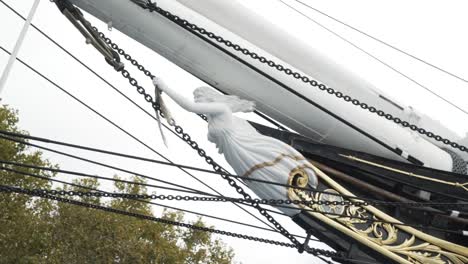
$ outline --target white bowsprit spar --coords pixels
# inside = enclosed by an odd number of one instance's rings
[[[107,23],[148,47],[204,81],[228,94],[233,94],[256,102],[258,110],[304,135],[322,143],[369,153],[392,159],[411,162],[433,168],[450,171],[453,166],[451,157],[443,148],[443,144],[420,135],[375,114],[363,110],[358,106],[348,103],[280,71],[221,44],[190,32],[160,15],[148,12],[130,0],[71,0],[72,3]],[[386,112],[417,125],[430,128],[431,132],[456,141],[461,140],[456,134],[423,114],[417,113],[410,108],[391,99],[367,82],[338,63],[327,58],[325,53],[298,39],[242,5],[237,1],[225,1],[207,0],[203,1],[171,0],[160,0],[157,4],[201,27],[286,67],[315,79],[350,96]],[[464,155],[459,151],[453,150],[460,155]]]

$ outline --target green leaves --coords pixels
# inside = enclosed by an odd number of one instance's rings
[[[234,255],[221,241],[213,239],[210,233],[185,229],[158,223],[67,204],[15,194],[0,193],[0,263],[117,263],[194,264],[203,263],[212,264],[216,263],[225,264],[232,263]],[[33,165],[59,168],[43,157],[42,153],[33,151],[20,144],[0,138],[0,159]],[[152,216],[154,215],[148,203],[127,199],[111,199],[91,197],[82,197],[82,201],[108,206],[118,209]],[[12,172],[0,170],[0,184],[32,189],[37,188],[51,188],[51,183],[47,180],[35,178]],[[5,106],[0,106],[0,129],[15,132],[20,131],[17,126],[17,112]],[[140,185],[115,183],[114,191],[135,194],[147,194],[147,189]],[[44,171],[7,165],[0,165],[6,168],[28,173],[36,174],[49,178],[56,176]],[[160,217],[183,222],[184,215],[179,212],[164,210]],[[99,182],[95,179],[84,179],[74,180],[74,183],[92,188],[99,188]],[[145,179],[135,176],[130,180],[143,183]],[[63,186],[62,188],[76,191],[82,189],[77,187]],[[204,226],[202,219],[196,219],[193,224]]]

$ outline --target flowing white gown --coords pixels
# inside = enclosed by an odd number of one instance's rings
[[[262,135],[256,131],[254,127],[245,120],[232,115],[232,118],[224,115],[215,115],[208,115],[209,122],[208,125],[208,141],[215,143],[220,153],[224,154],[225,158],[238,175],[263,180],[287,184],[291,171],[299,167],[305,167],[303,170],[309,175],[309,183],[314,189],[317,185],[317,179],[315,174],[311,168],[303,166],[309,162],[296,150],[290,146],[274,138]],[[287,191],[287,187],[247,180],[246,183],[261,199],[288,199]],[[291,216],[300,212],[300,209],[278,207],[279,210]],[[290,206],[298,208],[295,204]]]
[[[152,82],[181,106],[188,111],[200,114],[206,114],[208,118],[208,141],[215,143],[220,153],[224,155],[226,160],[238,175],[256,179],[284,184],[288,184],[288,179],[292,171],[299,168],[308,175],[310,187],[317,187],[317,178],[306,159],[292,147],[274,138],[262,135],[255,130],[246,120],[234,116],[231,112],[248,112],[253,111],[254,107],[253,103],[234,96],[220,95],[206,87],[197,88],[194,92],[197,102],[190,101],[174,90],[169,88],[161,79],[155,77]],[[253,181],[245,180],[246,184],[262,199],[288,200],[288,187]],[[289,205],[294,208],[277,207],[278,209],[291,216],[300,212],[299,206]]]

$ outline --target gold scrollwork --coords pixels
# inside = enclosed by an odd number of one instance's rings
[[[416,238],[412,235],[411,238],[406,240],[402,243],[398,245],[394,246],[384,246],[394,252],[396,252],[407,257],[410,262],[415,263],[443,264],[447,263],[460,264],[464,264],[468,263],[468,258],[454,253],[443,250],[439,247],[432,245],[429,243],[422,243],[415,245]],[[445,256],[445,259],[441,258]]]
[[[312,216],[321,220],[333,227],[338,229],[368,246],[394,260],[400,263],[435,264],[461,264],[468,263],[468,249],[464,254],[463,251],[452,252],[449,247],[442,248],[427,241],[436,241],[430,236],[424,233],[422,236],[420,231],[411,231],[414,229],[403,229],[403,226],[387,223],[381,217],[387,215],[374,207],[367,206],[343,205],[339,202],[350,200],[333,194],[345,194],[352,197],[352,193],[346,191],[345,193],[335,190],[338,185],[340,189],[345,189],[312,165],[312,167],[317,175],[323,179],[327,177],[326,181],[335,188],[323,191],[329,194],[311,192],[293,188],[288,188],[288,194],[290,199],[296,199],[304,201],[325,201],[338,202],[330,206],[317,205],[316,203],[310,207],[303,204],[300,205],[306,209],[308,208],[314,210],[307,212]],[[300,167],[290,172],[289,184],[294,186],[303,187],[307,186],[308,177],[304,169]],[[450,242],[444,241],[444,245],[450,245]],[[455,248],[461,245],[452,244]],[[425,241],[425,237],[432,238]],[[407,237],[402,243],[401,240],[405,237]],[[375,221],[369,221],[365,219],[372,219]],[[418,234],[419,240],[415,239]],[[404,234],[400,240],[398,238]]]
[[[340,203],[344,201],[344,197],[340,196],[338,192],[332,189],[327,189],[323,192],[325,193],[320,193],[318,196],[318,200],[321,201],[325,201],[332,202],[332,204],[322,204],[318,206],[319,211],[324,213],[328,213],[327,216],[331,218],[337,218],[344,213],[346,208],[345,206],[340,204]]]

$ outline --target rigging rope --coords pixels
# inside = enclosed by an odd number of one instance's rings
[[[0,130],[0,138],[31,146],[33,146],[60,154],[70,156],[69,154],[53,150],[25,141],[3,136],[1,135],[3,134],[16,137],[44,142],[54,144],[91,151],[127,158],[170,166],[175,166],[193,170],[215,174],[219,175],[220,173],[195,167],[176,164],[129,155],[105,150],[67,143],[26,135],[10,132]],[[325,194],[350,199],[367,201],[369,205],[374,205],[387,203],[393,205],[397,205],[417,207],[436,205],[460,205],[460,203],[449,203],[427,202],[401,202],[395,203],[363,197],[346,195],[330,192],[317,190],[305,187],[301,187],[282,183],[234,175],[229,174],[230,177],[237,177],[245,180],[280,186],[287,188]],[[151,179],[155,179],[150,177],[133,172],[131,172],[114,167],[104,165],[104,166]],[[33,168],[49,170],[49,168],[45,167],[34,166]],[[23,166],[32,166],[19,163],[14,163],[14,165]],[[187,188],[188,187],[178,185],[177,187]],[[0,161],[0,163],[12,163],[8,162]],[[97,163],[90,161],[93,163]]]
[[[163,158],[169,162],[171,161],[149,146],[145,143],[140,140],[124,129],[116,124],[82,101],[54,82],[49,78],[44,75],[19,58],[18,59],[21,63],[34,72],[57,88],[63,92],[68,96],[72,98],[100,117],[132,138],[147,148],[155,153],[159,154]],[[199,182],[218,194],[221,195],[221,194],[207,184],[200,180],[192,174],[188,172],[182,168],[178,168]],[[272,228],[271,226],[261,219],[245,209],[240,206],[236,204],[235,205],[239,208],[259,221]],[[9,54],[11,53],[0,45],[0,49]]]
[[[72,158],[90,163],[115,170],[133,175],[139,176],[139,177],[158,182],[189,190],[206,194],[208,193],[189,187],[177,184],[159,179],[139,173],[118,167],[95,161],[84,158],[59,151],[48,148],[24,141],[18,140],[0,135],[0,138],[3,139],[38,148],[44,150],[48,151]],[[172,164],[171,162],[166,164]],[[175,164],[174,167],[178,167]]]
[[[279,233],[279,231],[241,222],[224,218],[206,214],[201,213],[189,210],[161,204],[145,200],[138,199],[134,198],[128,198],[140,202],[167,208],[187,213],[193,214],[218,220],[232,223],[244,226],[262,230],[272,232]],[[14,173],[31,177],[58,183],[84,189],[95,191],[102,193],[106,193],[105,191],[94,188],[87,187],[79,184],[66,182],[52,178],[22,171],[15,170],[3,167],[0,167],[0,169]],[[311,238],[311,240],[318,242],[322,242],[320,240]],[[304,236],[294,235],[296,237],[301,238],[305,238]]]
[[[378,200],[365,200],[358,197],[347,196],[354,201],[301,201],[291,200],[259,199],[241,199],[211,194],[199,191],[188,191],[167,187],[135,182],[124,180],[105,177],[78,172],[58,169],[7,161],[0,160],[0,164],[4,164],[52,172],[73,175],[83,177],[93,178],[138,185],[148,187],[193,194],[208,196],[212,198],[204,198],[201,201],[208,199],[214,199],[211,201],[218,201],[227,202],[231,200],[242,201],[254,201],[263,204],[270,204],[279,205],[286,204],[327,205],[337,205],[348,206],[352,205],[357,206],[374,206],[378,205],[393,206],[407,206],[416,207],[433,206],[460,207],[467,207],[468,203],[452,202],[393,202]],[[309,192],[331,194],[334,193],[311,190]],[[149,196],[145,198],[149,198],[156,199],[155,196]],[[10,169],[3,166],[0,166],[0,169]],[[344,197],[339,194],[334,194],[340,197]],[[169,195],[172,197],[182,197],[180,196],[175,196]],[[163,195],[159,197],[167,197]]]
[[[0,138],[12,141],[30,146],[47,151],[82,161],[101,166],[115,170],[134,175],[149,179],[153,178],[145,175],[144,175],[131,171],[117,167],[95,161],[84,158],[74,155],[69,154],[64,152],[55,150],[25,141],[21,141],[13,138],[5,137],[0,135]],[[253,226],[249,224],[239,223],[240,222],[225,219],[208,215],[182,209],[165,205],[154,203],[148,202],[155,205],[167,207],[172,209],[179,210],[190,213],[222,220],[241,224],[251,226]],[[271,228],[270,229],[257,226],[253,227],[273,232],[280,233],[276,230]],[[268,210],[267,211],[289,217],[288,215],[276,211]],[[305,237],[297,235],[293,236],[300,238],[305,238]],[[147,203],[147,201],[141,201]],[[319,241],[318,239],[314,241]],[[185,186],[181,186],[185,188]]]
[[[7,161],[0,160],[0,164],[4,164],[35,169],[47,171],[55,173],[60,173],[82,177],[91,178],[108,181],[124,183],[129,184],[136,185],[158,189],[172,191],[177,192],[194,194],[211,196],[215,196],[215,195],[194,189],[188,187],[182,186],[188,190],[174,188],[163,186],[150,184],[146,183],[142,183],[131,181],[115,178],[111,178],[97,175],[93,174],[87,174],[85,173],[66,170],[37,166],[15,162]],[[0,165],[0,170],[5,169],[10,169]]]
[[[153,77],[153,75],[134,59],[124,51],[120,48],[102,33],[100,32],[99,34],[105,41],[108,44],[121,55],[122,55],[135,66],[139,68],[139,70],[143,72],[148,76]],[[143,95],[148,102],[152,102],[151,97],[146,94],[145,93],[144,88],[143,88],[137,84],[139,83],[134,79],[128,76],[126,76],[125,69],[124,69],[122,73],[122,75],[128,79],[131,85],[136,87],[138,92]],[[189,136],[187,135],[188,137],[183,136],[184,140],[186,140],[190,145],[192,142]],[[455,231],[453,231],[449,230],[448,232],[456,233],[457,234],[464,234],[463,232]],[[200,115],[200,117],[204,118],[206,120],[205,116]],[[279,205],[278,207],[285,207],[280,205]],[[209,160],[206,161],[210,164]],[[246,200],[251,201],[250,199],[246,199]],[[183,130],[181,130],[181,133],[183,133]],[[97,30],[95,27],[93,29]],[[174,123],[170,125],[175,125]],[[419,225],[414,225],[417,226]]]
[[[293,0],[295,1],[306,7],[331,19],[347,27],[380,43],[416,60],[424,64],[449,75],[466,83],[468,83],[468,80],[454,74],[422,59],[415,56],[386,42],[383,41],[363,31],[346,23],[327,14],[299,0]]]
[[[374,205],[397,206],[410,206],[416,208],[421,208],[427,206],[442,206],[446,208],[450,207],[454,207],[459,210],[463,207],[468,206],[468,203],[422,202],[391,202],[375,200],[366,201],[366,202],[355,200],[362,200],[357,197],[354,197],[353,201],[329,202],[330,201],[304,202],[284,200],[261,199],[255,199],[258,203],[272,205],[279,207],[291,208],[295,209],[295,207],[283,206],[283,204],[305,204],[310,206],[315,204],[320,205],[338,205],[347,206],[351,205],[360,206]],[[162,199],[166,199],[165,197],[169,197],[169,200],[181,200],[220,201],[225,202],[229,201],[238,202],[247,202],[249,201],[235,198],[218,196],[196,191],[196,194],[207,195],[211,197],[194,197],[194,198],[178,196],[157,196],[159,197],[163,197]],[[0,163],[17,166],[25,167],[40,170],[44,170],[58,173],[62,173],[86,177],[100,178],[102,177],[76,172],[56,169],[20,163],[4,161],[0,161]],[[329,193],[318,191],[310,190],[311,192],[322,193]],[[135,184],[134,182],[122,181],[131,184]],[[0,169],[11,170],[7,168],[0,168]],[[114,179],[106,178],[109,180],[114,181]],[[153,187],[150,184],[145,186]],[[146,184],[139,184],[144,186]],[[153,199],[156,196],[152,196]],[[369,220],[368,218],[363,220]],[[338,214],[340,216],[344,216],[339,214]]]
[[[205,158],[205,160],[215,171],[219,172],[222,178],[228,181],[229,185],[232,187],[247,200],[251,200],[251,195],[249,194],[230,177],[228,172],[211,158],[203,149],[199,147],[198,143],[191,139],[190,135],[186,134],[181,126],[176,124],[174,120],[170,120],[169,125],[174,128],[175,132],[181,135],[183,140],[195,150],[196,150],[201,157]],[[280,224],[264,209],[257,203],[255,202],[251,205],[256,209],[271,223],[298,248],[302,245]],[[101,32],[99,32],[99,36],[104,39],[107,44],[108,44],[121,55],[123,55],[126,60],[131,61],[131,63],[146,75],[152,79],[155,77],[150,71],[145,69],[145,67],[140,64],[116,44],[114,43]],[[159,110],[160,105],[157,105],[150,94],[146,93],[145,89],[138,84],[137,80],[132,77],[128,71],[125,68],[121,70],[122,76],[128,80],[131,85],[135,87],[138,93],[144,96],[145,100],[152,105],[155,110]],[[163,118],[165,114],[159,111],[159,113]],[[206,116],[201,116],[202,118],[206,120]],[[95,27],[94,30],[98,31]]]
[[[148,220],[165,224],[192,229],[194,230],[213,233],[228,236],[274,245],[291,248],[296,248],[296,245],[288,243],[247,235],[211,228],[198,226],[194,225],[170,220],[151,216],[134,213],[108,207],[83,202],[54,196],[49,194],[35,192],[31,190],[10,186],[0,185],[0,192],[5,192],[23,194],[35,197],[39,197],[64,203],[66,203],[88,208],[134,217],[144,220]],[[336,252],[315,248],[308,248],[307,252],[314,255],[320,255],[328,257],[344,257],[343,252]]]
[[[123,76],[128,79],[129,79],[130,83],[135,86],[139,89],[138,92],[144,95],[145,95],[145,99],[149,102],[153,103],[153,101],[151,97],[147,94],[146,95],[144,90],[145,89],[141,90],[141,86],[138,86],[137,82],[129,75],[128,71],[124,70],[123,71]],[[287,231],[285,229],[283,233],[296,245],[297,248],[297,243],[294,243],[298,240],[295,241],[295,239],[291,239],[288,235]],[[176,132],[179,133],[183,133],[183,131],[179,126],[175,126],[175,123],[171,124],[176,127]],[[261,208],[257,208],[263,215],[267,216],[266,214],[262,213],[262,212]],[[207,160],[208,163],[210,164],[209,158],[210,160],[211,158],[205,156]],[[190,141],[190,137],[186,138],[187,137],[183,138],[188,140],[185,141]],[[274,226],[277,226],[281,231],[281,226],[277,225]],[[154,109],[155,108],[159,108],[157,106],[153,104]],[[256,208],[259,204],[254,205]],[[184,132],[184,136],[187,135]],[[239,193],[239,189],[237,189],[238,191]],[[236,183],[233,181],[232,181],[232,182]],[[192,146],[193,148],[193,143]],[[231,182],[230,183],[232,186]]]
[[[421,179],[427,181],[437,182],[438,183],[452,186],[460,188],[468,192],[468,181],[463,183],[448,181],[435,178],[423,175],[415,174],[415,173],[402,170],[393,168],[388,166],[386,166],[373,162],[359,158],[350,155],[346,155],[340,154],[340,156],[362,163],[366,164],[380,168],[390,171],[406,175],[410,177],[413,177]]]
[[[349,44],[372,58],[385,66],[400,75],[407,79],[413,83],[429,92],[452,106],[462,112],[468,115],[468,112],[463,109],[430,89],[426,86],[412,78],[406,74],[402,72],[370,53],[365,50],[327,27],[315,20],[310,17],[294,7],[282,0],[278,0],[283,4],[317,25]]]
[[[119,193],[99,192],[70,191],[62,190],[29,189],[24,189],[33,194],[43,194],[55,196],[100,197],[109,198],[118,198],[140,200],[146,199],[151,200],[185,201],[206,202],[221,202],[250,203],[254,201],[261,204],[285,207],[288,206],[281,206],[281,204],[303,204],[311,208],[303,210],[305,211],[319,213],[330,216],[335,216],[365,221],[367,223],[377,223],[390,224],[400,226],[416,227],[421,229],[432,230],[449,234],[459,235],[463,236],[466,231],[460,230],[454,230],[438,228],[431,226],[416,224],[410,224],[398,222],[392,222],[375,219],[371,216],[368,217],[352,216],[345,214],[324,212],[319,209],[312,208],[311,205],[335,205],[349,206],[358,204],[353,202],[309,201],[287,200],[261,199],[256,199],[250,200],[238,198],[224,197],[208,197],[172,195],[156,195]],[[289,208],[296,208],[294,207],[287,207]]]
[[[47,34],[39,28],[33,24],[31,24],[32,27],[67,54],[84,67],[105,83],[116,92],[122,96],[127,100],[146,114],[151,118],[157,121],[159,116],[157,117],[152,115],[138,104],[126,95],[105,79],[95,71],[74,55],[57,42]],[[259,112],[255,110],[255,113],[275,126],[282,130],[288,131],[288,129],[282,126],[273,120]],[[0,2],[13,12],[18,16],[24,20],[25,18],[14,9],[2,0]],[[181,139],[183,138],[177,133],[172,130],[163,123],[159,123],[164,127],[170,132]],[[207,121],[206,117],[202,115],[199,116],[206,121]]]
[[[129,72],[125,69],[122,70],[122,75],[129,80],[130,84],[137,88],[138,93],[142,94],[147,102],[151,103],[153,107],[156,111],[160,110],[160,105],[153,101],[152,97],[146,93],[143,87],[139,86],[136,80],[130,76]],[[125,59],[131,61],[133,65],[138,66],[139,70],[140,70],[150,77],[155,77],[150,72],[146,70],[127,54],[114,43],[113,43],[105,37],[103,33],[99,33],[99,36],[103,38],[107,44],[108,44],[121,55],[124,55]],[[258,203],[253,203],[254,207],[258,209],[260,213],[267,217],[268,220],[272,223],[287,237],[299,248],[299,242],[293,237],[280,225],[272,218],[268,214],[265,210],[259,207]],[[177,126],[173,120],[169,120],[169,124],[175,127],[175,131],[178,133],[184,134],[183,139],[189,143],[194,149],[198,149],[200,155],[200,153],[198,146],[193,144],[194,143],[187,134],[183,132],[183,129],[179,126]],[[227,176],[222,178],[224,178],[229,181],[230,185],[236,188],[237,192],[241,194],[248,200],[249,195],[243,191],[241,187],[237,186],[235,182]],[[213,160],[209,157],[205,157],[208,164],[213,164]],[[222,171],[217,164],[212,166],[216,171],[216,166],[221,171]],[[159,111],[159,114],[164,117],[164,114]],[[296,77],[295,73],[292,75]],[[153,7],[157,7],[154,4]]]
[[[61,45],[55,40],[42,30],[33,23],[31,23],[31,26],[56,46],[80,64],[94,75],[100,79],[110,87],[146,114],[153,119],[157,120],[157,118],[144,109],[130,98],[124,94],[108,81],[86,64]],[[255,114],[259,116],[268,122],[275,126],[280,130],[289,131],[289,130],[274,120],[265,115],[258,111],[255,111]],[[0,0],[2,4],[19,17],[24,20],[27,19],[16,10],[2,0]],[[178,136],[180,136],[172,131],[162,122],[162,126],[169,130],[171,132]]]
[[[74,158],[95,164],[107,167],[112,169],[123,170],[116,167],[111,166],[81,158],[76,156],[65,153],[47,148],[30,143],[26,141],[21,141],[6,137],[0,136],[1,138],[14,141],[18,143],[24,144],[42,149],[48,151]],[[288,206],[284,206],[278,203],[274,203],[275,207],[293,208]],[[274,213],[283,215],[289,217],[288,215],[278,212],[270,210],[266,210],[273,213]],[[418,206],[412,208],[424,208],[422,207],[428,204],[421,204],[417,203]],[[272,229],[268,229],[260,227],[255,227],[257,228],[267,230],[273,232],[279,232]],[[124,172],[139,175],[138,173],[132,172],[123,169]],[[174,208],[172,209],[181,210],[187,213],[187,210],[182,209],[178,208]],[[335,193],[321,192],[332,195],[336,195]],[[169,206],[152,203],[159,206],[164,206],[168,207]],[[329,213],[327,214],[342,216],[338,214]],[[245,202],[235,198],[231,198],[238,201]],[[373,219],[366,219],[362,218],[361,220],[366,220],[368,221]],[[305,210],[307,211],[316,212],[316,210]],[[217,218],[212,216],[206,215],[202,216],[207,216],[213,218]],[[426,227],[419,225],[414,225],[417,227]],[[295,237],[299,237],[304,238],[301,236],[295,235]],[[378,203],[384,201],[375,201]],[[189,213],[193,213],[195,212],[188,211]],[[463,213],[458,217],[462,217]],[[226,221],[233,221],[229,220],[223,219]],[[393,207],[397,204],[392,204]],[[143,200],[142,200],[142,202],[148,202]],[[222,198],[219,195],[218,198]],[[443,205],[438,203],[437,205]],[[195,213],[201,215],[203,215],[199,213]],[[439,232],[442,229],[438,229]],[[44,169],[42,168],[36,168],[39,169]],[[280,203],[285,204],[281,201]],[[268,203],[263,202],[267,205]],[[250,225],[248,224],[242,224],[245,225]],[[22,173],[21,171],[17,173]],[[272,202],[268,204],[273,204]],[[309,190],[312,191],[314,190]],[[442,203],[445,204],[447,203]],[[401,205],[403,204],[398,204]]]
[[[313,250],[312,252],[314,252]],[[49,199],[50,199],[50,198],[49,197]],[[205,231],[206,231],[206,230],[205,229]]]
[[[154,119],[157,120],[157,119],[149,113],[123,93],[97,73],[71,53],[45,33],[40,29],[33,24],[31,25],[44,36],[57,46],[87,69],[107,84],[113,89],[149,116]],[[256,114],[260,116],[274,125],[283,130],[288,130],[266,116],[256,111]],[[17,15],[23,19],[25,18],[2,0],[0,0],[4,5]],[[244,209],[239,207],[240,209],[244,211],[271,228],[268,224]],[[180,135],[167,127],[165,124],[162,124],[165,128],[178,137],[182,139]],[[201,117],[206,121],[206,117],[202,116]],[[119,68],[122,65],[118,64]],[[195,176],[188,174],[193,177]]]
[[[24,141],[8,137],[2,136],[2,134],[22,138],[64,146],[102,153],[128,158],[149,162],[154,163],[163,164],[163,165],[180,167],[188,169],[220,175],[220,173],[218,172],[202,169],[190,166],[180,165],[182,164],[169,163],[161,161],[138,157],[136,156],[119,153],[77,145],[32,136],[28,135],[23,135],[11,132],[4,131],[0,130],[0,138],[8,140],[27,145],[36,147],[64,155],[71,156],[62,152],[61,152],[33,144],[27,141]],[[228,176],[245,180],[267,184],[270,184],[284,187],[291,188],[298,190],[311,191],[345,198],[352,199],[358,199],[366,201],[378,201],[378,200],[362,197],[351,196],[330,192],[315,190],[310,188],[291,185],[278,182],[263,180],[241,176],[234,175],[228,174]],[[105,166],[125,172],[140,176],[142,175],[134,172],[130,172],[115,167]],[[141,176],[151,179],[153,178],[143,175]],[[97,163],[90,161],[93,163]]]

